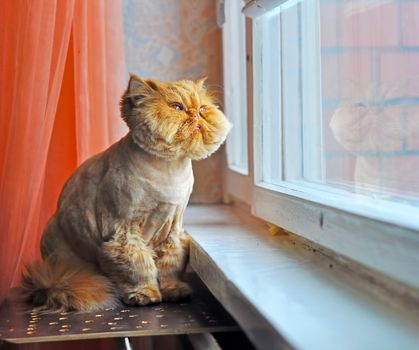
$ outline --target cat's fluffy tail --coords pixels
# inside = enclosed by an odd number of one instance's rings
[[[37,310],[50,312],[75,310],[80,311],[95,311],[114,306],[118,303],[112,283],[106,277],[101,275],[88,266],[75,259],[68,257],[59,257],[51,255],[43,261],[26,267],[26,271],[22,275],[21,286],[25,297]]]

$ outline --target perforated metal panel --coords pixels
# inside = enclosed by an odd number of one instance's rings
[[[190,302],[180,303],[164,303],[156,305],[143,307],[128,307],[124,306],[95,313],[74,313],[42,314],[32,311],[28,311],[28,307],[18,299],[19,289],[12,290],[9,296],[0,308],[0,339],[14,343],[27,343],[81,339],[87,339],[132,336],[143,336],[202,333],[239,330],[237,324],[214,298],[196,276],[189,275],[188,279],[194,288],[194,296]]]

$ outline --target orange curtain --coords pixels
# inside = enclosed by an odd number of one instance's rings
[[[39,258],[39,243],[43,228],[54,210],[59,192],[67,177],[82,161],[105,148],[125,134],[126,129],[119,116],[118,102],[124,87],[125,73],[121,7],[120,0],[15,0],[2,2],[0,16],[0,227],[0,303],[4,298],[10,287],[16,285],[19,279],[22,264]]]

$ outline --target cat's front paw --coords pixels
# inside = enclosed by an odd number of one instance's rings
[[[158,287],[153,285],[146,285],[148,286],[143,286],[134,291],[135,292],[126,293],[123,298],[124,303],[128,305],[141,306],[158,303],[162,301],[162,296],[160,292]]]
[[[174,302],[178,301],[190,299],[192,294],[192,290],[190,286],[186,283],[178,281],[172,281],[167,283],[166,283],[160,288],[163,302],[164,301]]]

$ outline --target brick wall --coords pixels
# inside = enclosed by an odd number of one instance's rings
[[[353,0],[343,1],[321,0],[321,40],[324,142],[326,161],[326,174],[328,181],[365,187],[407,195],[419,196],[419,1],[407,0],[392,1],[384,0]],[[333,128],[329,127],[331,119]]]

